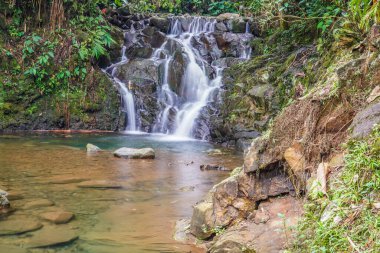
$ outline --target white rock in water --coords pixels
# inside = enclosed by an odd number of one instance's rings
[[[152,148],[148,148],[138,149],[128,148],[124,147],[119,149],[114,152],[114,156],[121,158],[132,159],[154,159],[155,157],[155,152]]]
[[[88,153],[101,151],[102,150],[98,147],[90,143],[89,142],[86,146],[86,149]]]

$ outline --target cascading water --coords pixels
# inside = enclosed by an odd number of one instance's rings
[[[203,18],[194,18],[190,23],[187,31],[183,31],[181,24],[178,19],[172,19],[168,39],[174,40],[180,44],[184,53],[188,60],[187,66],[180,87],[179,96],[185,101],[181,104],[177,104],[178,100],[177,94],[170,90],[168,83],[168,69],[172,56],[166,56],[165,62],[163,83],[160,96],[163,100],[162,101],[165,105],[158,118],[158,123],[161,127],[155,127],[156,132],[158,129],[162,132],[169,132],[168,128],[169,116],[169,111],[172,110],[176,112],[173,134],[180,137],[191,137],[194,124],[198,116],[201,109],[207,105],[209,95],[220,86],[221,82],[210,81],[206,73],[204,61],[195,48],[191,44],[193,37],[203,33],[207,34],[214,31],[216,20],[207,20]],[[163,52],[161,48],[155,52]],[[222,80],[218,75],[215,79]],[[165,49],[166,43],[163,46]]]
[[[115,76],[116,74],[117,67],[128,62],[128,60],[125,53],[126,53],[126,48],[124,45],[122,48],[122,52],[121,61],[114,64],[113,64],[105,70],[108,74],[109,71],[113,80],[117,85],[120,94],[122,99],[122,110],[127,116],[126,121],[127,119],[127,122],[125,130],[133,132],[137,131],[136,114],[134,97],[133,95],[129,90],[126,84],[121,81]]]
[[[170,134],[179,137],[192,137],[203,138],[207,137],[207,131],[201,133],[198,129],[207,125],[205,111],[211,104],[215,103],[222,85],[222,76],[224,68],[231,62],[230,58],[244,60],[249,58],[251,54],[251,48],[249,42],[252,36],[248,22],[243,24],[243,28],[240,33],[219,31],[221,23],[214,18],[196,17],[181,17],[170,17],[168,21],[168,28],[165,35],[159,31],[163,27],[156,21],[131,21],[131,25],[126,28],[125,43],[122,53],[121,61],[112,65],[106,70],[118,86],[123,100],[123,110],[127,115],[127,130],[132,131],[141,130],[151,132]],[[233,48],[230,52],[224,44]]]

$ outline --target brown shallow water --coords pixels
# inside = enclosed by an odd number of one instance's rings
[[[199,165],[215,163],[231,168],[241,165],[241,156],[230,154],[219,156],[210,156],[205,151],[214,147],[208,143],[195,141],[179,142],[169,142],[148,136],[102,135],[60,135],[50,136],[0,136],[0,188],[23,198],[11,201],[12,206],[16,211],[6,219],[36,219],[44,225],[40,230],[13,236],[0,236],[0,245],[10,247],[7,253],[19,252],[19,248],[26,248],[35,240],[36,232],[55,228],[68,228],[78,235],[79,239],[71,243],[47,249],[33,249],[29,252],[85,252],[94,253],[113,252],[202,252],[202,250],[190,245],[181,244],[172,239],[174,225],[176,220],[191,216],[193,205],[202,198],[213,185],[229,175],[225,172],[210,171],[204,172],[199,170]],[[126,160],[113,157],[112,150],[123,146],[132,147],[153,147],[156,151],[156,160]],[[38,217],[41,213],[60,209],[74,213],[76,217],[66,225],[54,225]],[[107,180],[123,187],[119,189],[104,189],[78,188],[79,181]],[[47,199],[54,202],[54,206],[24,209],[28,202],[41,199]],[[88,141],[106,150],[95,155],[88,155],[83,148]]]

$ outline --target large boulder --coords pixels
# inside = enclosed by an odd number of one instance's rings
[[[162,32],[167,33],[169,29],[170,25],[170,23],[169,19],[155,16],[150,19],[150,25],[156,27]]]
[[[144,58],[147,59],[151,57],[153,53],[153,50],[150,45],[143,44],[143,45],[134,44],[133,46],[129,47],[126,51],[126,55],[128,59]]]
[[[119,149],[114,152],[114,156],[116,157],[130,159],[154,159],[155,157],[155,152],[152,148],[148,148],[138,149],[128,148],[124,147]]]
[[[268,201],[264,201],[259,204],[257,211],[252,213],[248,219],[240,223],[228,228],[222,233],[214,238],[213,242],[209,243],[209,247],[208,252],[215,253],[232,252],[240,253],[267,252],[282,252],[286,249],[288,241],[288,234],[287,230],[290,227],[295,226],[302,213],[302,202],[287,195],[286,197],[272,198]]]
[[[210,237],[213,233],[214,224],[213,219],[213,206],[212,202],[211,202],[203,201],[205,202],[201,202],[194,206],[193,213],[191,220],[190,230],[193,235],[200,239],[206,239]]]
[[[168,77],[168,82],[170,87],[172,91],[176,92],[177,94],[179,93],[182,80],[184,74],[186,69],[187,64],[187,60],[185,55],[180,50],[176,50],[174,54],[172,59],[169,64]]]
[[[142,30],[142,34],[144,35],[144,41],[149,44],[153,48],[160,48],[165,41],[166,39],[166,35],[158,30],[156,27],[149,26]]]
[[[155,62],[149,59],[136,59],[128,62],[120,66],[116,70],[116,77],[120,80],[127,84],[130,82],[133,84],[138,84],[142,83],[151,82],[158,83],[158,77],[159,79],[158,70]]]

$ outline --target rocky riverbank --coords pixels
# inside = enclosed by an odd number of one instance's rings
[[[349,139],[366,138],[380,121],[379,114],[379,103],[380,95],[378,86],[380,67],[376,38],[380,37],[375,26],[367,43],[366,53],[357,54],[353,49],[333,51],[328,59],[311,57],[309,52],[313,52],[313,48],[297,50],[287,68],[292,70],[294,89],[292,96],[294,100],[275,117],[272,124],[264,134],[253,141],[245,157],[243,167],[235,170],[229,178],[214,186],[203,200],[195,205],[192,218],[188,222],[190,228],[186,230],[183,225],[178,227],[185,234],[204,240],[208,252],[277,252],[292,247],[295,226],[303,213],[303,202],[307,200],[307,196],[323,195],[335,187],[329,183],[345,169],[345,150],[342,145]],[[271,61],[267,61],[254,71],[252,76],[261,75],[263,70],[270,69]],[[297,89],[297,84],[306,80],[311,80],[309,89]],[[260,105],[273,105],[273,96],[264,96]],[[278,79],[266,78],[267,86],[274,86],[282,83]],[[324,67],[327,60],[329,67],[327,71]],[[355,88],[355,92],[349,91]]]

